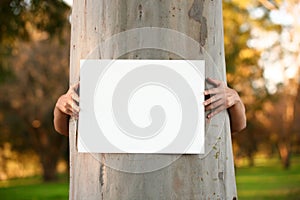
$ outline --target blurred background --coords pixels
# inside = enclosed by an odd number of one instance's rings
[[[224,38],[226,56],[228,84],[239,92],[246,106],[248,122],[246,130],[233,136],[233,142],[239,199],[300,199],[300,53],[300,0],[223,0]],[[53,0],[0,0],[0,143],[0,199],[68,199],[68,138],[55,133],[52,122],[54,106],[58,97],[66,91],[68,87],[71,1]]]

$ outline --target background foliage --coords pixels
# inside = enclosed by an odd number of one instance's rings
[[[52,111],[58,96],[66,91],[68,86],[69,45],[70,25],[69,21],[70,9],[62,0],[1,0],[0,5],[0,135],[0,180],[42,174],[45,181],[56,179],[57,173],[67,169],[68,157],[68,139],[54,132],[52,121]],[[260,157],[269,158],[274,156],[279,158],[283,168],[287,169],[291,167],[291,156],[300,153],[300,127],[299,123],[300,99],[299,85],[300,47],[300,6],[298,1],[288,0],[284,1],[278,0],[271,1],[263,0],[223,0],[223,7],[227,76],[228,84],[238,91],[246,105],[248,122],[247,129],[233,137],[235,161],[237,167],[247,164],[253,166],[257,164],[254,158]]]
[[[67,139],[54,132],[52,120],[53,118],[52,113],[57,97],[64,92],[65,92],[68,86],[68,66],[70,31],[70,25],[68,19],[70,12],[70,8],[61,1],[28,1],[6,0],[0,2],[1,17],[0,29],[1,27],[0,38],[1,47],[0,62],[0,86],[1,90],[0,97],[0,105],[1,109],[0,116],[0,159],[1,163],[0,170],[0,179],[10,178],[16,176],[24,176],[42,173],[45,181],[56,179],[57,165],[60,159],[67,160]],[[33,166],[29,163],[35,163],[37,170],[32,170]],[[27,155],[26,160],[23,154]]]

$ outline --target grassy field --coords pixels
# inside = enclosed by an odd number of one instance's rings
[[[292,164],[290,169],[286,170],[283,169],[278,159],[270,159],[268,160],[264,159],[256,161],[257,165],[251,168],[247,167],[241,167],[236,170],[236,175],[239,199],[244,200],[283,200],[287,199],[292,200],[300,200],[300,158],[298,157],[292,159]]]
[[[256,161],[257,166],[249,168],[247,167],[241,167],[236,170],[238,192],[240,200],[283,200],[287,199],[292,200],[296,200],[300,199],[300,157],[292,159],[292,167],[288,170],[283,170],[278,160],[276,159],[271,159],[267,160],[265,159]],[[65,176],[60,178],[60,181],[53,183],[42,183],[41,178],[39,177],[34,177],[23,179],[19,179],[7,181],[0,181],[0,200],[63,200],[68,199],[68,180]]]
[[[0,199],[3,200],[64,200],[68,199],[68,178],[64,176],[60,177],[59,181],[51,183],[43,183],[41,177],[32,177],[28,178],[11,180],[7,181],[0,181]]]

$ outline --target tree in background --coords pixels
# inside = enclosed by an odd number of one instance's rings
[[[50,38],[55,35],[59,35],[63,32],[64,28],[68,23],[67,15],[69,10],[68,6],[61,1],[57,0],[52,1],[50,0],[33,0],[29,1],[25,0],[1,0],[0,3],[0,71],[0,81],[6,77],[3,75],[8,75],[10,71],[10,67],[8,62],[6,58],[10,56],[13,50],[16,46],[15,41],[17,39],[29,42],[31,39],[33,30],[38,30],[48,34]]]
[[[277,150],[282,159],[284,166],[289,166],[289,159],[292,151],[299,151],[300,142],[299,129],[299,83],[297,79],[299,75],[299,16],[299,2],[290,0],[282,1],[224,0],[223,5],[223,11],[225,38],[224,38],[226,58],[228,83],[239,92],[247,108],[248,125],[244,132],[233,137],[236,158],[247,156],[251,164],[254,164],[254,155],[258,152],[262,152],[271,156]],[[45,168],[49,168],[49,175],[44,175],[45,179],[53,179],[55,171],[55,159],[49,164],[52,158],[61,157],[61,152],[55,150],[63,148],[62,152],[66,151],[66,139],[55,134],[52,125],[52,108],[58,95],[64,92],[67,86],[67,76],[69,43],[68,34],[70,30],[68,21],[69,9],[61,0],[34,0],[30,1],[22,0],[0,0],[0,68],[1,106],[0,117],[0,148],[6,143],[10,143],[13,149],[22,153],[26,150],[37,152]],[[277,19],[295,19],[286,24],[274,23],[274,16],[282,14],[286,13]],[[272,78],[280,77],[283,73],[286,75],[283,81],[272,83]],[[282,73],[269,76],[267,71],[275,71],[279,68],[283,69]],[[267,43],[273,37],[277,38],[263,47],[258,45]],[[295,70],[298,70],[298,75],[293,76]]]
[[[262,121],[257,120],[257,116],[263,108],[263,103],[268,97],[268,95],[263,77],[263,70],[257,64],[260,53],[259,51],[253,48],[249,47],[248,42],[251,35],[251,28],[257,24],[256,20],[252,18],[250,14],[251,10],[255,9],[260,5],[256,2],[250,1],[234,1],[224,1],[223,6],[224,30],[224,38],[226,59],[227,75],[228,84],[236,89],[239,93],[247,109],[247,128],[242,133],[238,134],[233,137],[234,149],[236,159],[244,157],[248,157],[250,165],[254,165],[254,154],[258,151],[260,144],[268,143],[267,131]]]
[[[290,156],[292,148],[292,143],[299,138],[293,128],[295,123],[295,104],[297,104],[296,98],[298,94],[299,78],[299,53],[300,49],[299,40],[299,1],[269,1],[265,0],[255,1],[239,1],[233,0],[224,2],[224,21],[226,57],[228,72],[227,76],[229,84],[239,91],[247,108],[247,112],[248,124],[244,134],[237,135],[234,139],[237,154],[248,157],[251,165],[253,162],[253,156],[258,151],[268,154],[273,154],[275,145],[278,151],[284,167],[288,168],[290,164]]]
[[[1,56],[0,65],[2,82],[0,86],[1,88],[0,100],[1,112],[1,136],[0,141],[5,142],[9,141],[13,149],[21,152],[27,150],[34,150],[39,157],[43,171],[44,181],[52,180],[56,178],[56,167],[58,160],[63,157],[67,149],[67,140],[54,132],[52,120],[52,113],[54,105],[58,96],[66,91],[68,83],[69,31],[70,27],[68,21],[69,9],[62,1],[29,1],[8,0],[0,2],[0,18],[2,21],[0,27]]]
[[[295,107],[297,103],[297,98],[299,90],[300,62],[300,58],[299,54],[300,50],[300,16],[299,12],[300,8],[300,2],[292,0],[271,2],[262,0],[261,3],[266,9],[265,14],[271,22],[279,28],[266,29],[264,26],[257,26],[252,29],[250,44],[252,47],[262,52],[258,64],[264,71],[263,77],[265,79],[268,92],[279,100],[272,102],[272,113],[270,117],[272,126],[269,127],[269,131],[277,147],[284,168],[288,168],[290,165],[290,158],[293,140],[298,136],[293,131],[293,127],[295,122]]]

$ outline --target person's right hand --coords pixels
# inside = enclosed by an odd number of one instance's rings
[[[59,97],[59,98],[57,101],[56,106],[61,112],[76,118],[78,118],[79,108],[79,97],[76,91],[78,90],[79,84],[80,83],[77,83],[69,88],[69,89],[66,93]]]

